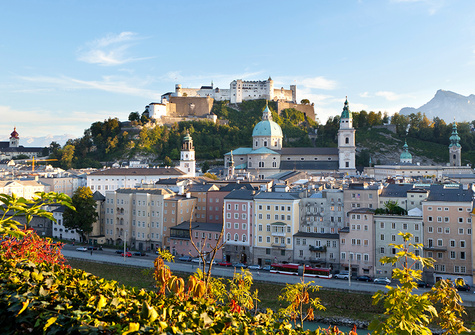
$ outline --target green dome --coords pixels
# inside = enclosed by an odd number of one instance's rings
[[[400,155],[400,160],[401,162],[411,160],[412,162],[412,155],[408,152],[408,148],[407,141],[405,141],[405,144],[403,146],[403,151]]]
[[[450,142],[449,148],[452,147],[461,147],[460,142],[459,144],[460,138],[457,131],[457,126],[454,120],[452,133],[449,139],[451,143]]]
[[[349,105],[347,99],[345,101],[343,110],[341,116],[342,120],[344,118],[350,119],[348,118],[352,118],[352,114],[350,110],[349,109]]]
[[[263,112],[262,122],[261,120],[254,128],[253,131],[252,136],[281,137],[283,137],[282,129],[276,122],[272,121],[271,111],[268,109],[267,105]]]

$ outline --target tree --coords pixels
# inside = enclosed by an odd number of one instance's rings
[[[387,335],[432,334],[428,327],[430,323],[435,322],[444,330],[444,334],[457,334],[467,330],[464,326],[460,316],[465,313],[459,295],[449,280],[440,280],[430,291],[419,294],[412,293],[417,287],[417,280],[421,280],[423,270],[415,270],[415,264],[420,264],[424,267],[433,267],[434,259],[415,255],[415,250],[422,250],[423,244],[411,244],[412,233],[399,233],[403,238],[403,244],[389,244],[398,251],[394,257],[384,257],[380,259],[381,264],[389,263],[400,266],[394,268],[392,278],[398,280],[400,284],[395,287],[386,286],[388,292],[378,291],[373,297],[373,305],[383,301],[386,310],[384,314],[370,324],[369,329],[376,335],[383,334]]]
[[[72,168],[72,162],[74,157],[75,147],[74,145],[67,145],[62,149],[61,160],[61,166],[62,164],[63,168],[68,169]]]
[[[208,161],[205,161],[202,165],[201,169],[203,173],[205,173],[209,170],[210,166]]]
[[[167,156],[165,157],[163,162],[164,166],[168,166],[172,167],[173,165],[173,163],[171,159],[169,159],[171,158]]]
[[[91,189],[88,187],[79,187],[74,193],[72,199],[72,204],[75,208],[75,211],[70,208],[66,208],[63,214],[64,226],[74,229],[81,233],[84,242],[85,239],[85,234],[92,232],[92,225],[97,219],[98,215],[96,211],[96,204],[93,198]]]
[[[311,102],[307,99],[302,99],[300,103],[304,105],[309,105],[310,103]]]
[[[128,117],[128,120],[131,121],[140,121],[140,116],[139,112],[135,111],[136,112],[131,112]]]

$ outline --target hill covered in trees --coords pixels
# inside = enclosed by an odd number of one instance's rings
[[[239,147],[251,147],[253,127],[260,121],[266,104],[265,100],[245,101],[238,105],[230,105],[226,102],[215,102],[212,111],[221,120],[228,120],[227,124],[217,124],[205,121],[180,122],[169,126],[155,124],[146,117],[131,114],[131,122],[120,122],[116,117],[94,123],[84,131],[83,137],[69,140],[63,147],[53,141],[50,146],[51,158],[57,158],[59,165],[63,168],[97,167],[131,159],[145,159],[152,165],[172,165],[172,161],[179,159],[183,136],[189,131],[194,141],[197,160],[220,160],[226,152]],[[356,130],[357,156],[357,166],[368,166],[370,157],[373,163],[396,163],[406,139],[415,162],[432,163],[443,163],[448,161],[448,145],[453,126],[436,117],[431,121],[422,113],[403,115],[397,113],[390,118],[386,113],[361,111],[352,113]],[[284,135],[283,146],[288,147],[336,147],[340,117],[336,116],[328,119],[325,124],[319,124],[295,109],[285,109],[277,116],[275,102],[268,102],[274,119],[282,128]],[[466,122],[457,124],[462,147],[462,163],[475,163],[475,135],[471,130],[471,123]],[[394,125],[395,134],[382,126],[388,124]]]

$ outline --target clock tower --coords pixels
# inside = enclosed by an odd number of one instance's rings
[[[338,132],[338,140],[339,162],[339,171],[341,172],[354,173],[356,170],[356,162],[355,155],[356,151],[355,138],[355,130],[353,127],[353,123],[352,114],[349,108],[349,104],[346,98],[340,120],[340,128]]]

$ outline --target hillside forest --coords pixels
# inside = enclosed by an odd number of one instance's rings
[[[261,119],[266,100],[254,100],[231,106],[226,102],[215,101],[212,111],[221,120],[227,120],[227,123],[204,121],[181,122],[170,125],[158,125],[144,113],[140,116],[137,112],[131,113],[127,122],[121,122],[117,117],[95,122],[86,130],[81,138],[71,139],[62,147],[54,141],[49,146],[50,158],[59,159],[55,163],[64,169],[75,168],[98,167],[132,159],[146,160],[150,165],[165,165],[170,166],[179,159],[182,140],[188,130],[192,136],[198,161],[220,162],[224,154],[239,147],[250,147],[252,143],[252,129]],[[448,160],[448,146],[453,124],[436,117],[431,121],[422,113],[414,113],[406,116],[397,113],[390,117],[384,112],[363,111],[352,113],[356,131],[357,163],[359,167],[369,166],[371,157],[373,164],[390,163],[378,157],[378,151],[400,151],[406,139],[413,155],[426,157],[432,161],[442,163]],[[284,134],[283,147],[336,147],[340,116],[330,117],[324,124],[306,117],[303,113],[293,108],[283,110],[278,116],[276,112],[276,103],[271,101],[269,107],[273,115],[273,120],[281,126]],[[475,121],[457,123],[458,133],[461,139],[463,163],[475,164],[475,133],[470,130]],[[395,134],[380,126],[388,124],[395,125]],[[398,144],[396,148],[387,148],[394,143]]]

